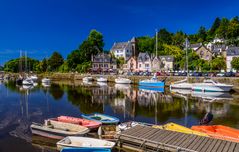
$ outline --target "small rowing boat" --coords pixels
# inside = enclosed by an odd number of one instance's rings
[[[193,134],[201,136],[208,136],[207,134],[197,131],[193,130],[183,126],[179,125],[175,123],[168,123],[164,125],[155,125],[151,127],[156,128],[163,129],[173,131],[180,132],[188,134]]]
[[[83,114],[81,116],[86,119],[91,120],[97,121],[102,123],[103,124],[115,124],[119,123],[119,119],[115,117],[110,116],[103,114],[98,113],[94,113],[94,114],[87,115]]]
[[[85,119],[78,118],[74,117],[66,116],[59,116],[61,117],[53,118],[53,120],[62,122],[76,124],[86,127],[90,129],[96,129],[100,127],[101,126],[101,122],[94,121]]]
[[[221,125],[213,125],[211,126],[192,126],[191,129],[197,131],[204,133],[211,137],[220,139],[227,140],[235,142],[239,142],[239,130],[237,129],[236,129],[229,127]]]
[[[99,148],[64,148],[60,151],[63,152],[111,152],[111,149]]]
[[[62,122],[50,120],[45,120],[45,122],[44,124],[40,124],[34,123],[30,126],[32,133],[33,134],[38,135],[49,138],[57,139],[61,139],[67,136],[82,136],[89,132],[89,129],[83,126]]]
[[[79,137],[69,136],[63,139],[58,142],[57,143],[57,149],[60,150],[66,147],[79,148],[105,148],[110,149],[114,147],[115,143],[113,142],[108,141],[99,139],[84,137]]]

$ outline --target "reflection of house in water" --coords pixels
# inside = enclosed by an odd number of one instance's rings
[[[157,102],[172,102],[173,100],[172,96],[170,95],[163,94],[158,92],[151,91],[139,90],[138,93],[137,100],[139,105],[146,105],[144,106],[150,105],[154,105],[156,101]]]

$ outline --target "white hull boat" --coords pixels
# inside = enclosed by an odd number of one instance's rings
[[[23,80],[22,83],[24,85],[33,85],[34,83],[32,79],[31,78],[27,78]]]
[[[194,84],[193,83],[189,83],[188,84],[187,79],[186,79],[179,81],[175,82],[170,85],[170,89],[186,89],[191,90]]]
[[[52,81],[48,78],[43,78],[42,81],[42,83],[48,84]]]
[[[91,77],[84,77],[82,80],[86,82],[91,81],[94,79]]]
[[[192,86],[192,91],[196,91],[209,92],[228,92],[232,90],[233,85],[224,84],[222,83],[216,82],[210,79],[208,80],[204,80],[204,82],[202,83],[195,83],[193,87]]]
[[[35,83],[38,79],[38,77],[36,75],[30,76],[30,77]]]
[[[97,82],[107,82],[108,81],[107,78],[101,77],[99,78],[97,78]]]
[[[130,79],[124,78],[120,78],[120,77],[116,79],[115,78],[115,83],[120,84],[130,84],[132,81]]]
[[[57,143],[57,149],[60,150],[67,147],[78,148],[103,148],[112,149],[115,145],[115,143],[113,142],[108,141],[99,139],[84,137],[77,137],[73,136],[69,136],[63,139],[58,142]]]

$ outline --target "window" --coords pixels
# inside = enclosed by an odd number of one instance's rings
[[[104,64],[104,67],[108,67],[108,64]]]
[[[149,64],[145,64],[145,67],[148,68],[149,68]]]
[[[117,53],[119,53],[119,50],[117,50]]]
[[[141,67],[141,64],[139,64],[139,67]]]

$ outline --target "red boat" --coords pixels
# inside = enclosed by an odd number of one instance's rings
[[[79,124],[80,125],[88,128],[92,130],[92,129],[96,129],[100,127],[102,124],[100,122],[89,120],[79,118],[67,116],[59,116],[61,117],[57,117],[55,120],[62,122],[75,124]]]

